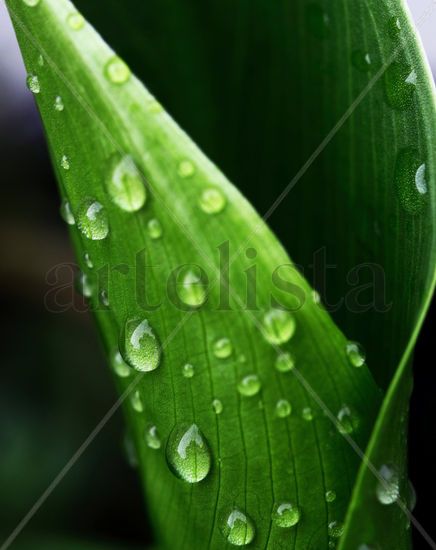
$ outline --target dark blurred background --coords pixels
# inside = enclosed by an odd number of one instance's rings
[[[0,532],[2,542],[45,489],[114,402],[116,394],[98,342],[98,336],[90,316],[84,311],[51,313],[45,308],[44,296],[48,289],[46,275],[55,265],[75,261],[65,226],[59,215],[59,199],[40,123],[32,97],[25,85],[25,72],[4,5],[0,1],[0,164],[2,168],[2,198],[0,202],[0,291],[3,343],[0,394]],[[138,478],[123,454],[123,418],[117,413],[50,497],[14,544],[12,548],[63,548],[63,539],[71,538],[76,541],[73,547],[86,548],[85,542],[100,541],[108,548],[125,548],[152,540],[147,521]],[[434,509],[436,446],[436,432],[434,391],[436,375],[427,358],[433,348],[429,317],[419,340],[415,355],[415,387],[411,407],[410,440],[410,474],[417,493],[416,517],[435,539]],[[434,14],[420,30],[432,68],[436,70],[436,41],[433,31],[436,19]],[[414,14],[419,15],[427,5],[424,0],[408,0]],[[415,536],[417,548],[424,547],[421,537]],[[52,546],[47,543],[47,535],[52,541]]]

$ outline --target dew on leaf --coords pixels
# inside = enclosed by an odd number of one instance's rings
[[[219,339],[214,342],[213,347],[213,353],[217,358],[224,359],[229,357],[233,352],[233,347],[231,341],[227,338],[224,337]]]
[[[345,405],[338,411],[337,417],[337,426],[339,433],[344,435],[353,433],[359,426],[360,422],[358,416],[353,412],[349,406]]]
[[[41,92],[41,88],[38,76],[36,75],[31,74],[27,76],[26,83],[29,90],[34,94],[38,94]]]
[[[404,211],[412,215],[419,214],[425,206],[428,200],[428,189],[426,175],[426,165],[416,149],[410,147],[402,150],[398,155],[395,168],[395,185],[400,204]]]
[[[111,83],[118,84],[122,84],[128,81],[131,75],[130,69],[127,65],[119,56],[114,56],[108,60],[104,68],[104,73],[106,77]]]
[[[344,531],[344,525],[342,522],[338,521],[333,521],[328,524],[328,533],[330,537],[335,538],[340,538],[342,535]]]
[[[274,510],[272,515],[272,519],[275,525],[282,528],[289,528],[295,526],[300,520],[301,515],[301,511],[299,507],[289,502],[283,502],[275,505]]]
[[[276,370],[283,373],[291,371],[295,366],[295,360],[292,354],[288,352],[286,352],[278,355],[275,364]]]
[[[93,199],[86,199],[80,206],[77,217],[77,225],[79,229],[85,237],[91,240],[102,240],[106,238],[109,232],[109,223],[105,208],[97,201]]]
[[[187,160],[182,160],[179,164],[177,169],[178,173],[181,178],[187,178],[192,176],[195,172],[195,166],[191,161]]]
[[[68,200],[63,200],[61,204],[60,211],[61,216],[64,221],[69,225],[75,225],[75,219],[71,209],[71,206]]]
[[[39,4],[41,0],[22,0],[24,4],[30,7],[35,7]]]
[[[145,432],[145,440],[146,444],[150,449],[157,450],[161,448],[162,443],[156,426],[151,424],[146,427]]]
[[[243,396],[247,397],[251,397],[259,393],[261,386],[261,382],[259,378],[256,374],[251,374],[246,376],[241,379],[237,386],[238,392]]]
[[[325,494],[325,498],[326,502],[331,503],[335,501],[337,496],[335,491],[331,490],[327,490]]]
[[[75,31],[79,30],[83,28],[85,24],[85,20],[83,16],[79,13],[78,12],[74,13],[71,13],[67,18],[67,23],[70,28]]]
[[[201,279],[201,274],[197,274],[194,269],[186,268],[179,272],[177,283],[177,294],[181,301],[186,305],[192,308],[197,308],[204,304],[207,298],[206,283]]]
[[[156,369],[159,365],[161,352],[158,340],[154,332],[147,319],[137,317],[127,319],[125,323],[120,339],[120,350],[125,361],[134,369],[141,372],[148,372]]]
[[[131,369],[123,359],[118,349],[113,355],[112,360],[112,364],[114,372],[121,378],[125,378],[129,377],[132,371]]]
[[[223,405],[220,399],[214,399],[212,402],[212,407],[214,412],[218,415],[222,413],[223,409]]]
[[[416,73],[410,66],[402,62],[392,62],[386,70],[384,74],[384,80],[386,100],[391,107],[398,110],[402,110],[407,108],[412,104],[416,89],[417,78]]]
[[[208,214],[217,214],[223,211],[226,205],[226,198],[220,190],[216,188],[209,188],[202,191],[199,201],[199,205],[202,211]]]
[[[379,502],[384,505],[390,505],[394,503],[398,500],[400,494],[399,483],[400,483],[398,471],[394,466],[388,465],[382,465],[379,471],[379,475],[380,477],[376,489],[376,495]]]
[[[59,112],[65,111],[64,110],[64,104],[61,96],[56,96],[54,103],[54,109]]]
[[[362,50],[356,50],[352,52],[352,63],[355,68],[362,72],[368,72],[371,68],[371,59],[370,54]]]
[[[304,407],[302,411],[302,418],[306,421],[312,421],[314,417],[312,409],[309,407]]]
[[[146,189],[141,175],[133,159],[130,155],[126,155],[121,158],[113,158],[110,164],[110,170],[105,182],[107,191],[113,203],[126,212],[135,212],[139,210],[144,206],[147,196]]]
[[[70,170],[70,165],[69,158],[65,155],[64,154],[61,158],[60,163],[61,167],[66,171]]]
[[[270,343],[276,345],[283,344],[289,341],[295,332],[296,324],[294,316],[289,312],[279,309],[272,309],[264,315],[263,322],[263,333],[266,340]]]
[[[148,233],[151,239],[156,240],[161,238],[163,233],[163,231],[161,223],[155,218],[152,219],[148,221],[147,227]]]
[[[130,402],[132,407],[136,412],[141,413],[144,411],[144,408],[141,396],[139,391],[137,390],[131,394],[130,398]]]
[[[289,416],[290,415],[292,411],[292,407],[288,400],[284,399],[281,399],[277,401],[275,408],[275,413],[277,417],[281,418],[285,418]]]
[[[184,377],[187,378],[193,378],[193,377],[195,373],[195,369],[193,365],[188,363],[182,367],[182,372]]]
[[[186,425],[182,424],[176,426],[171,433],[166,446],[166,457],[170,470],[179,478],[189,483],[197,483],[204,479],[209,473],[211,466],[211,454],[207,443],[197,424]]]
[[[352,366],[356,367],[360,367],[364,365],[366,359],[366,355],[364,350],[362,346],[358,343],[353,341],[348,341],[346,345],[346,352],[348,359]]]
[[[253,540],[255,536],[255,527],[253,521],[243,512],[237,508],[233,508],[222,514],[220,529],[228,543],[235,546],[244,546],[250,544]]]

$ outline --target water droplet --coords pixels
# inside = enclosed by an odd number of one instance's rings
[[[377,485],[376,492],[377,498],[382,505],[390,505],[394,503],[398,500],[400,494],[399,485],[399,476],[395,467],[387,465],[383,465],[379,471],[380,478]]]
[[[163,107],[157,100],[153,99],[146,105],[147,111],[153,114],[158,114],[162,112],[164,110]]]
[[[195,373],[195,369],[193,365],[188,363],[189,364],[185,364],[182,369],[183,375],[186,378],[191,378],[193,377]]]
[[[237,359],[238,362],[242,364],[246,363],[247,360],[245,355],[244,354],[240,354]]]
[[[22,0],[24,4],[30,7],[34,7],[37,6],[40,2],[40,0]]]
[[[93,296],[95,288],[93,282],[87,274],[79,272],[76,278],[76,287],[78,291],[86,298],[90,298]]]
[[[405,109],[412,104],[416,88],[416,74],[409,65],[399,62],[392,62],[386,70],[384,74],[385,93],[388,104],[393,108],[399,110]]]
[[[70,203],[66,200],[63,200],[61,204],[60,211],[61,216],[64,221],[69,225],[75,225],[75,220],[74,216],[72,212]]]
[[[352,54],[352,62],[355,68],[362,72],[368,72],[371,67],[371,59],[370,54],[361,50],[355,50]]]
[[[200,430],[196,424],[189,425],[177,425],[170,435],[166,449],[166,456],[168,464],[172,472],[178,477],[190,483],[196,483],[204,479],[210,471],[211,463],[211,455],[206,441]]]
[[[195,172],[195,167],[193,163],[188,160],[184,160],[179,163],[178,168],[178,173],[180,177],[185,178],[191,177]]]
[[[146,189],[140,173],[132,157],[126,154],[121,160],[117,159],[111,162],[111,168],[109,176],[105,181],[107,190],[113,202],[121,209],[128,212],[135,212],[141,209],[144,205],[146,201]]]
[[[75,30],[79,30],[83,28],[85,24],[85,20],[83,16],[79,13],[77,12],[70,14],[67,18],[67,23],[71,29]]]
[[[252,374],[244,377],[238,384],[237,388],[240,394],[247,397],[250,397],[258,394],[261,388],[261,383],[259,378],[256,374]]]
[[[216,357],[222,359],[228,358],[233,352],[233,347],[231,341],[227,338],[219,338],[213,345],[213,352]]]
[[[235,546],[244,546],[250,544],[253,540],[255,536],[255,529],[254,524],[248,516],[238,508],[233,508],[222,515],[221,530],[228,543]]]
[[[337,418],[337,427],[339,432],[344,435],[353,433],[358,427],[360,422],[356,414],[351,410],[349,406],[344,405],[338,413]]]
[[[362,346],[358,343],[353,341],[349,341],[346,345],[346,353],[348,357],[350,363],[355,367],[360,367],[364,365],[366,359],[366,355],[364,350]]]
[[[68,157],[65,155],[63,155],[60,162],[61,167],[66,171],[70,170],[70,163]]]
[[[319,39],[323,39],[327,37],[330,33],[330,19],[327,13],[317,4],[309,4],[306,9],[306,19],[309,30],[313,36]]]
[[[61,96],[57,96],[55,99],[54,104],[54,109],[59,112],[65,111],[64,110],[64,104]]]
[[[43,56],[40,54],[38,57],[37,62],[40,67],[43,67],[45,65],[45,61]]]
[[[85,252],[83,256],[84,260],[84,261],[86,265],[89,269],[93,269],[94,265],[90,256],[88,252]]]
[[[28,75],[26,81],[28,89],[34,94],[38,94],[41,92],[41,88],[39,80],[37,75]]]
[[[279,309],[272,309],[266,313],[263,319],[263,333],[266,340],[270,343],[276,345],[288,342],[294,334],[296,327],[296,323],[294,317],[289,312]]]
[[[342,535],[344,531],[344,525],[342,522],[338,521],[333,521],[329,523],[328,528],[328,533],[330,537],[335,538],[340,538]]]
[[[134,391],[130,397],[131,406],[136,412],[141,413],[144,411],[144,408],[141,396],[139,391]]]
[[[417,497],[415,489],[411,481],[412,480],[408,480],[407,490],[407,506],[410,512],[413,512],[416,506],[417,501]]]
[[[105,209],[98,201],[91,199],[86,199],[80,206],[77,219],[77,224],[80,230],[85,237],[92,240],[101,240],[107,237],[109,230],[108,218]]]
[[[108,293],[106,289],[102,289],[99,294],[99,300],[102,305],[107,308],[111,305],[110,304]]]
[[[162,227],[159,221],[155,218],[154,218],[150,220],[149,221],[147,225],[148,232],[151,239],[156,240],[161,238],[163,233]]]
[[[154,425],[150,425],[146,427],[145,434],[145,440],[146,444],[150,449],[157,450],[161,448],[161,440],[156,426]]]
[[[185,305],[193,308],[197,308],[204,304],[207,298],[207,294],[205,281],[202,280],[201,273],[199,274],[195,273],[194,269],[189,267],[179,272],[177,286],[177,292],[180,299]],[[180,278],[182,282],[179,282]]]
[[[408,213],[412,215],[420,213],[426,205],[428,197],[428,190],[426,178],[426,164],[423,163],[418,151],[412,148],[402,149],[398,155],[395,170],[395,184],[400,203],[403,209]]]
[[[277,526],[283,528],[289,528],[294,526],[300,521],[301,513],[300,508],[288,502],[284,502],[275,506],[274,511],[272,515],[272,519]]]
[[[282,399],[281,399],[276,403],[275,412],[276,416],[280,418],[284,418],[290,415],[292,411],[292,407],[288,400]]]
[[[113,356],[112,361],[112,365],[115,373],[121,378],[125,378],[129,377],[131,373],[131,369],[123,359],[119,351],[116,351]]]
[[[326,502],[331,503],[335,501],[337,496],[335,491],[331,490],[327,490],[325,494],[325,498]]]
[[[278,371],[283,373],[291,371],[295,366],[295,361],[294,357],[291,353],[285,352],[287,353],[281,353],[277,358],[275,364],[275,366]]]
[[[223,406],[222,402],[218,399],[214,399],[212,402],[212,406],[213,410],[217,415],[221,414],[223,410]]]
[[[160,348],[159,343],[147,319],[137,318],[127,319],[121,336],[120,347],[124,360],[135,369],[142,372],[148,372],[154,370],[159,366],[160,360]]]
[[[130,467],[135,468],[137,467],[139,463],[136,448],[134,443],[131,437],[127,433],[123,440],[123,446],[125,455],[128,463]]]
[[[104,68],[104,73],[107,79],[111,82],[115,84],[122,84],[128,81],[131,75],[131,72],[129,68],[123,60],[117,56],[115,56],[109,59]]]
[[[305,407],[302,411],[302,416],[303,420],[308,421],[312,421],[314,417],[312,409],[309,407]]]
[[[396,39],[400,36],[402,28],[401,22],[399,18],[394,16],[389,19],[388,24],[388,33],[392,39]]]
[[[226,205],[226,198],[220,190],[216,188],[210,188],[202,191],[199,201],[199,205],[202,211],[208,214],[216,214],[222,212]]]
[[[313,303],[317,305],[321,304],[321,297],[318,291],[314,290],[313,290],[311,294]]]

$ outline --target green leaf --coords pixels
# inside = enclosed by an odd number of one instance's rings
[[[43,0],[34,8],[22,2],[8,2],[45,127],[61,190],[77,221],[95,199],[106,208],[109,234],[102,214],[95,225],[83,220],[71,231],[81,265],[89,280],[98,271],[99,289],[107,292],[110,307],[103,307],[91,283],[91,299],[109,357],[112,361],[127,319],[146,317],[163,348],[159,368],[142,376],[125,411],[136,445],[145,491],[158,538],[163,547],[222,548],[226,542],[219,526],[233,506],[250,516],[256,531],[253,548],[327,548],[329,523],[348,517],[343,547],[349,548],[390,535],[380,521],[380,505],[374,497],[374,479],[363,464],[349,507],[360,458],[335,428],[335,416],[346,404],[353,416],[343,423],[360,449],[366,448],[381,399],[368,367],[352,368],[345,354],[346,339],[312,297],[311,288],[293,267],[278,271],[291,285],[279,292],[270,275],[291,261],[252,207],[177,126],[122,64],[108,65],[114,55],[87,24],[71,18],[75,8],[64,0]],[[306,267],[317,249],[327,244],[328,260],[339,266],[328,278],[328,300],[345,294],[346,275],[353,266],[369,261],[381,265],[386,276],[387,302],[394,302],[389,312],[339,310],[335,315],[344,332],[365,343],[374,377],[386,388],[401,358],[403,367],[387,396],[370,441],[369,456],[377,469],[388,454],[401,473],[406,444],[386,436],[405,407],[406,390],[396,391],[410,355],[411,339],[425,308],[433,283],[434,196],[428,193],[422,204],[411,191],[416,172],[434,174],[434,103],[427,73],[398,2],[325,5],[302,2],[211,2],[206,12],[193,4],[170,1],[131,3],[121,16],[116,2],[98,6],[99,28],[114,31],[111,41],[134,62],[134,50],[141,52],[135,66],[193,136],[259,207],[271,204],[359,93],[401,44],[397,60],[360,105],[283,204],[274,227],[295,258]],[[174,450],[175,426],[197,424],[211,449],[211,471],[200,483],[188,484],[175,477],[170,468],[184,472],[172,455],[166,466],[164,446]],[[289,308],[296,305],[290,289],[305,301],[295,314],[297,332],[282,348],[296,356],[296,369],[285,374],[276,371],[277,345],[269,345],[260,331],[272,294]],[[210,279],[208,302],[188,313],[173,305],[165,289],[168,276],[175,267],[188,263],[201,264]],[[301,521],[290,530],[270,521],[275,505],[286,501],[301,508]],[[215,281],[228,241],[231,250],[229,309],[225,307],[226,285]],[[247,299],[247,269],[257,263],[257,309],[240,307]],[[254,396],[242,395],[236,390],[244,376],[257,374],[263,388]],[[409,548],[404,519],[391,505],[382,512],[402,525],[396,548]],[[193,467],[183,474],[191,480],[207,470],[208,458],[198,450]],[[214,342],[229,337],[233,348],[230,357],[216,357]],[[130,193],[110,179],[116,166],[124,167]],[[275,405],[285,398],[293,407],[292,415],[278,419]],[[143,199],[134,182],[143,175],[147,190],[146,207],[133,212]],[[400,18],[405,38],[391,38],[393,13]],[[201,286],[183,296],[189,303],[202,302]],[[418,82],[412,95],[404,83],[412,73],[412,60]],[[371,72],[366,72],[365,57],[354,50],[371,48]],[[158,239],[149,224],[157,218],[164,234]],[[125,392],[134,377],[117,379],[120,391]],[[194,366],[194,377],[184,378],[182,369],[187,362]],[[162,301],[161,308],[144,312],[145,295],[150,305]],[[150,439],[149,425],[157,425],[161,447],[157,438]],[[219,398],[224,410],[215,416],[212,403]],[[327,504],[324,492],[336,491],[336,501]],[[395,188],[406,188],[401,207]],[[244,253],[249,246],[257,251],[256,261]],[[212,186],[220,195],[201,195]],[[84,259],[85,252],[92,258],[93,271]],[[225,344],[218,355],[226,355]]]

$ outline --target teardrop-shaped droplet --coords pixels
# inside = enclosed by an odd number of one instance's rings
[[[41,0],[22,0],[24,4],[30,7],[34,7],[38,5],[39,4]]]
[[[314,417],[313,410],[309,407],[305,407],[302,411],[302,416],[303,420],[308,421],[312,421]]]
[[[54,109],[59,112],[65,111],[64,110],[64,104],[61,96],[56,96],[54,103]]]
[[[222,359],[228,358],[233,352],[233,347],[231,341],[227,338],[221,338],[214,342],[213,347],[213,352],[216,357]]]
[[[352,366],[356,367],[360,367],[364,365],[366,359],[366,355],[364,350],[362,346],[358,343],[353,341],[349,341],[346,345],[346,353],[350,362]]]
[[[102,305],[106,308],[108,308],[110,305],[109,297],[108,292],[106,289],[102,289],[99,293],[99,300]]]
[[[211,466],[211,454],[207,443],[202,433],[195,423],[190,425],[179,425],[174,428],[169,438],[166,449],[166,456],[168,464],[172,472],[178,477],[189,483],[197,483],[204,479],[209,473]]]
[[[75,225],[75,219],[71,209],[71,206],[68,200],[63,200],[61,204],[60,211],[61,216],[64,221],[69,225]]]
[[[207,298],[206,283],[201,279],[201,274],[197,274],[194,269],[188,268],[179,273],[177,285],[177,292],[180,299],[184,304],[192,308],[197,308],[204,304]]]
[[[237,508],[233,508],[222,513],[220,529],[228,543],[235,546],[244,546],[250,544],[253,540],[255,536],[255,527],[253,522],[246,513]]]
[[[79,293],[86,298],[91,298],[95,292],[95,288],[94,281],[86,274],[82,272],[78,272],[76,279],[76,287]]]
[[[184,160],[179,163],[178,168],[178,173],[180,177],[185,178],[192,177],[195,172],[195,166],[191,161],[187,160]]]
[[[147,195],[143,179],[132,157],[126,154],[121,160],[117,159],[111,162],[111,169],[109,174],[105,181],[108,193],[114,203],[123,210],[129,212],[135,212],[141,209],[145,204]]]
[[[151,327],[147,319],[139,318],[127,319],[121,336],[120,349],[124,359],[130,366],[139,371],[144,372],[148,372],[154,370],[159,366],[160,360],[160,346],[156,336]]]
[[[147,446],[151,449],[156,450],[160,449],[162,444],[161,441],[157,428],[155,425],[148,425],[145,430],[145,441]]]
[[[91,257],[89,253],[87,252],[85,252],[83,256],[84,261],[86,265],[89,269],[93,269],[94,267],[94,265]]]
[[[69,158],[65,155],[64,154],[61,158],[60,163],[61,167],[66,171],[70,170],[70,165]]]
[[[263,319],[263,333],[266,340],[272,344],[276,345],[283,344],[289,341],[294,334],[296,327],[295,317],[289,312],[279,309],[272,309],[266,313]]]
[[[136,412],[141,413],[144,411],[144,408],[141,396],[139,391],[137,390],[131,394],[130,399],[130,400],[132,407]]]
[[[339,432],[344,435],[353,433],[359,426],[360,423],[357,415],[349,406],[345,405],[338,411],[337,417],[337,427]]]
[[[340,538],[342,535],[344,531],[344,525],[342,522],[338,521],[333,521],[328,524],[328,533],[330,537],[335,538]]]
[[[408,214],[415,215],[420,213],[424,208],[428,200],[428,189],[426,175],[426,166],[417,150],[413,148],[405,148],[398,154],[395,170],[395,184],[397,193],[401,206]]]
[[[276,416],[280,418],[284,418],[288,417],[291,413],[292,411],[292,407],[288,400],[284,399],[279,399],[276,404],[275,411]]]
[[[199,200],[199,204],[202,211],[208,214],[217,214],[221,212],[225,208],[226,204],[226,199],[223,193],[219,189],[215,188],[209,188],[202,192]]]
[[[112,365],[115,373],[121,378],[125,378],[129,377],[132,371],[131,369],[123,359],[118,349],[113,355],[112,360]]]
[[[154,218],[150,220],[149,221],[147,225],[148,233],[151,239],[156,240],[161,238],[163,234],[163,231],[161,223],[155,218]]]
[[[41,88],[38,76],[36,75],[30,74],[29,76],[28,74],[26,81],[28,89],[34,94],[38,94],[41,92]]]
[[[68,15],[67,19],[67,23],[70,28],[75,31],[79,30],[83,28],[85,24],[85,20],[83,16],[79,13],[78,12]]]
[[[80,206],[77,218],[77,224],[79,229],[86,238],[93,240],[102,240],[107,237],[109,230],[109,224],[106,211],[102,204],[93,199],[87,199]]]
[[[195,369],[193,365],[188,363],[182,367],[182,372],[184,377],[187,378],[191,378],[193,377],[195,373]]]
[[[242,378],[237,387],[239,393],[244,396],[249,397],[253,396],[259,393],[261,386],[261,382],[258,376],[254,374],[246,376]]]
[[[109,59],[104,68],[104,73],[106,77],[111,83],[118,84],[122,84],[128,81],[131,75],[130,69],[127,65],[122,59],[117,56],[115,56]]]
[[[336,499],[336,492],[332,490],[328,490],[325,494],[325,498],[326,502],[331,503],[335,501]]]
[[[400,480],[398,472],[396,468],[390,465],[383,465],[379,471],[380,478],[377,484],[376,493],[377,498],[382,505],[390,505],[396,502],[400,495]]]
[[[212,407],[214,412],[218,415],[222,413],[223,409],[223,405],[220,399],[214,399],[212,402]]]
[[[355,68],[362,72],[368,72],[371,68],[371,58],[370,54],[362,50],[355,50],[352,54],[352,62]]]
[[[294,526],[300,521],[301,513],[300,508],[296,506],[289,502],[283,502],[276,505],[273,512],[272,517],[273,522],[279,527],[284,528],[289,528]]]
[[[275,364],[275,366],[278,371],[283,373],[291,371],[295,366],[295,360],[294,356],[290,353],[289,352],[285,352],[278,355]]]
[[[386,70],[384,74],[385,93],[388,104],[394,109],[401,110],[408,108],[412,104],[416,90],[417,78],[416,72],[406,63],[398,62],[392,62]]]

